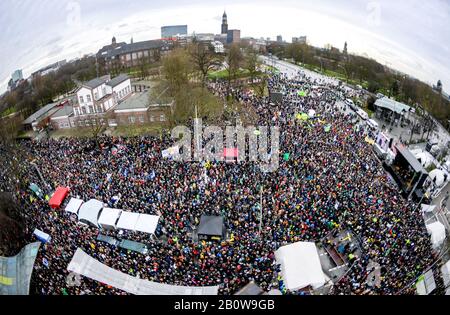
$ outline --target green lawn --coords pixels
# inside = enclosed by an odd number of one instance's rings
[[[226,70],[222,70],[220,71],[211,72],[208,74],[208,78],[211,79],[224,79],[228,78],[228,71]],[[250,76],[249,75],[249,71],[246,69],[242,69],[244,70],[239,70],[236,76],[236,78],[242,78]]]
[[[3,111],[0,115],[0,117],[5,117],[16,112],[16,108],[15,107],[11,107]]]
[[[151,135],[155,136],[160,135],[161,131],[164,129],[165,125],[161,123],[153,123],[151,124],[137,125],[123,126],[119,126],[115,128],[112,132],[112,135],[115,136],[130,137],[146,135]]]

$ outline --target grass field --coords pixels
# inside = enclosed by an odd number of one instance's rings
[[[160,123],[153,123],[151,124],[137,125],[123,126],[119,126],[115,128],[115,129],[111,131],[111,135],[116,136],[129,137],[149,135],[154,136],[158,136],[165,127],[168,127],[164,124]]]
[[[228,71],[226,70],[222,70],[220,71],[211,72],[208,74],[208,78],[211,79],[224,79],[228,78]],[[244,78],[249,76],[249,71],[246,69],[241,69],[243,70],[239,70],[237,76],[236,74],[236,78]]]

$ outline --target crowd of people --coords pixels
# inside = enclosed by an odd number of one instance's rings
[[[219,294],[233,294],[252,280],[267,291],[279,286],[278,277],[279,270],[274,253],[280,246],[299,241],[319,242],[333,231],[340,230],[350,231],[359,239],[362,253],[345,276],[333,285],[332,294],[394,294],[406,288],[406,293],[414,292],[409,286],[433,260],[431,245],[420,213],[415,204],[402,198],[396,186],[387,176],[365,139],[368,131],[359,127],[355,116],[347,112],[340,101],[354,93],[341,87],[315,80],[299,73],[294,77],[278,74],[271,76],[268,83],[270,91],[281,91],[284,95],[281,104],[271,103],[269,97],[260,97],[236,88],[231,91],[235,100],[254,108],[258,115],[259,126],[278,126],[281,132],[279,169],[271,173],[261,172],[257,162],[177,162],[162,158],[161,152],[174,144],[168,135],[157,137],[146,136],[126,138],[102,136],[96,139],[69,138],[22,142],[21,184],[13,186],[24,213],[29,241],[33,240],[32,231],[37,228],[49,234],[52,241],[41,246],[34,268],[33,285],[37,294],[127,294],[110,286],[85,278],[76,287],[67,283],[67,267],[76,249],[80,248],[103,264],[133,276],[161,283],[189,286],[219,286]],[[76,216],[49,207],[45,199],[36,198],[28,187],[31,182],[37,183],[50,194],[58,186],[70,187],[70,196],[85,200],[98,199],[109,207],[160,216],[156,238],[142,233],[122,231],[101,231],[95,227],[79,224]],[[192,236],[202,214],[224,216],[228,237],[221,241],[196,241]],[[147,244],[148,252],[144,254],[124,250],[97,240],[99,233],[122,239],[134,240]],[[375,287],[368,282],[371,261],[381,265],[381,283]],[[215,83],[208,86],[220,97],[226,97],[227,84]],[[308,119],[299,119],[298,114],[315,110]],[[46,184],[42,180],[31,162],[37,166]]]

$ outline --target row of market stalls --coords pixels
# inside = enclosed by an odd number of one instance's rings
[[[77,215],[78,219],[81,223],[109,230],[115,230],[113,229],[136,231],[151,234],[155,233],[159,220],[159,216],[137,213],[105,207],[102,202],[94,199],[84,202],[82,199],[72,198],[66,206],[65,211]]]

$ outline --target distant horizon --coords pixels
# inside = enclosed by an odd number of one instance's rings
[[[284,41],[291,42],[292,37],[307,36],[309,45],[321,48],[328,43],[342,51],[344,42],[348,42],[349,53],[370,58],[389,68],[419,80],[432,87],[440,80],[447,95],[450,90],[450,52],[448,40],[450,36],[450,3],[440,0],[434,0],[424,3],[417,0],[390,2],[386,0],[379,1],[349,0],[337,5],[330,0],[308,1],[281,0],[276,4],[267,0],[257,1],[258,6],[251,6],[256,0],[239,1],[229,0],[226,6],[215,1],[196,0],[192,1],[176,0],[156,1],[150,5],[143,0],[137,0],[125,5],[118,0],[76,1],[62,1],[48,0],[40,1],[37,8],[35,1],[27,0],[19,2],[8,0],[0,2],[0,24],[4,30],[0,37],[6,48],[0,52],[2,63],[0,70],[0,93],[4,93],[12,73],[21,68],[26,79],[34,72],[63,59],[68,61],[95,53],[104,46],[109,44],[114,35],[119,42],[129,43],[132,37],[135,42],[160,38],[161,26],[187,25],[190,33],[208,33],[219,34],[222,14],[226,9],[229,29],[241,29],[241,37],[266,38],[276,39],[276,35],[282,35]],[[266,23],[281,15],[281,22]],[[101,9],[103,14],[94,14]],[[411,33],[411,25],[416,26]]]

